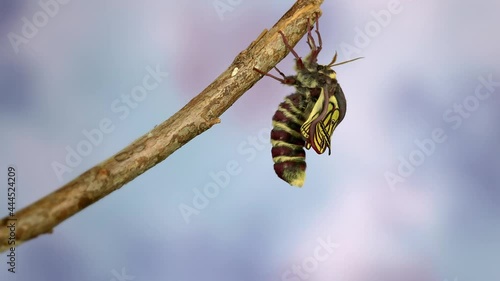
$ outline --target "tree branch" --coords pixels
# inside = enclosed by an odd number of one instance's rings
[[[308,18],[315,19],[315,13],[321,13],[320,8],[323,0],[298,0],[269,31],[264,30],[259,37],[237,56],[229,67],[213,82],[179,111],[167,120],[113,156],[85,172],[59,189],[16,213],[17,222],[16,229],[16,246],[39,235],[52,232],[53,228],[71,216],[121,187],[165,159],[176,150],[198,135],[220,122],[219,118],[240,96],[254,85],[262,76],[252,69],[255,67],[267,73],[289,53],[284,46],[278,31],[283,31],[291,45],[295,46],[307,31]],[[0,221],[0,253],[13,246],[8,244],[9,232],[7,225],[10,219],[6,217]]]

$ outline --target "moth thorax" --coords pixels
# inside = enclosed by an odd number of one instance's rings
[[[337,83],[336,77],[336,73],[332,70],[328,71],[329,72],[323,71],[309,72],[303,71],[298,73],[297,80],[303,87],[308,88],[321,88],[327,85],[332,85]]]

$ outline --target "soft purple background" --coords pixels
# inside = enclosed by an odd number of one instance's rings
[[[325,47],[319,62],[328,63],[337,49],[341,61],[364,55],[363,60],[335,68],[349,103],[346,118],[334,134],[332,156],[308,154],[307,180],[303,189],[292,188],[274,175],[268,138],[271,118],[279,102],[293,90],[269,78],[263,79],[222,116],[222,123],[193,140],[142,176],[56,227],[53,234],[41,236],[17,248],[17,274],[7,273],[5,252],[1,254],[0,280],[121,280],[114,275],[123,270],[135,280],[282,280],[283,273],[308,259],[319,245],[317,239],[332,240],[339,246],[309,274],[309,280],[383,281],[500,280],[499,138],[500,127],[492,122],[500,119],[500,86],[456,129],[442,117],[446,111],[473,94],[481,76],[500,81],[499,2],[494,0],[472,1],[401,0],[402,12],[392,15],[391,22],[354,55],[342,51],[341,44],[353,44],[357,28],[364,29],[378,11],[386,8],[390,1],[380,0],[325,1],[320,22]],[[113,154],[172,115],[220,74],[249,43],[278,20],[294,1],[233,0],[234,8],[220,16],[214,7],[214,0],[192,1],[71,0],[16,53],[6,35],[10,32],[21,33],[23,16],[30,19],[41,9],[37,1],[0,1],[0,156],[1,216],[6,216],[6,166],[13,163],[18,169],[18,208],[29,205]],[[65,161],[66,146],[74,147],[85,138],[81,131],[96,128],[103,118],[111,119],[115,127],[71,173],[64,174],[59,181],[50,164]],[[435,127],[443,129],[448,138],[403,182],[391,189],[383,176],[388,171],[396,173],[400,161],[417,148],[414,141],[430,138]],[[231,160],[237,162],[241,170],[215,198],[186,224],[179,210],[180,203],[192,205],[193,189],[201,190],[212,181],[209,173],[223,171]],[[148,66],[170,73],[123,121],[111,108],[112,102],[141,83]],[[291,73],[292,57],[287,57],[280,65],[284,72]],[[301,55],[308,53],[304,39],[295,48]],[[249,144],[249,138],[257,138],[256,149]],[[261,130],[264,140],[257,139]]]

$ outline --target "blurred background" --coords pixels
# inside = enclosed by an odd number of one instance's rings
[[[262,79],[221,117],[222,123],[202,134],[140,177],[57,226],[51,235],[43,235],[17,248],[16,275],[8,272],[6,252],[1,254],[0,280],[268,280],[431,281],[500,280],[500,204],[499,147],[500,127],[493,123],[500,118],[500,40],[498,36],[500,1],[325,0],[320,25],[324,48],[318,60],[326,65],[337,50],[341,61],[363,55],[364,59],[335,68],[347,99],[347,115],[332,137],[332,156],[307,153],[307,181],[302,189],[289,186],[274,174],[269,141],[271,119],[279,103],[294,89],[269,78]],[[0,179],[1,185],[0,216],[7,216],[7,166],[17,167],[17,207],[22,209],[109,157],[168,118],[213,81],[260,33],[271,26],[293,5],[294,1],[232,0],[162,1],[158,0],[0,1]],[[292,73],[293,59],[290,55],[278,65],[283,72]],[[304,39],[295,48],[304,57],[309,51]]]

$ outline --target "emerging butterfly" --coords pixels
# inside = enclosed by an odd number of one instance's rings
[[[336,73],[332,67],[359,59],[359,58],[335,64],[337,57],[336,53],[329,65],[318,65],[317,60],[318,55],[322,48],[322,41],[319,31],[319,23],[316,19],[317,46],[312,34],[313,26],[310,23],[307,35],[307,43],[312,51],[303,59],[293,50],[283,32],[279,31],[285,46],[294,55],[296,63],[295,68],[297,75],[286,76],[278,68],[274,67],[282,78],[264,72],[256,68],[254,70],[266,76],[272,77],[284,84],[291,85],[296,88],[296,92],[286,97],[280,105],[273,117],[273,128],[271,132],[272,154],[276,174],[291,185],[300,187],[304,184],[306,167],[304,146],[307,149],[313,148],[319,155],[327,150],[331,155],[331,138],[334,130],[344,118],[346,111],[346,100],[343,92],[337,81]]]

